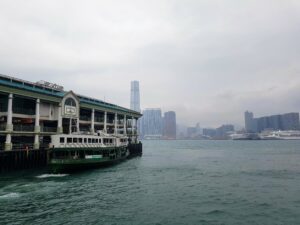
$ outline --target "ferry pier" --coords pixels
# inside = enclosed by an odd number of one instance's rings
[[[138,112],[113,104],[97,99],[81,95],[71,91],[67,91],[61,86],[44,81],[37,82],[35,83],[4,75],[0,75],[0,172],[19,169],[34,168],[47,165],[50,155],[49,145],[51,141],[51,135],[60,134],[68,134],[74,132],[79,132],[90,134],[99,131],[113,135],[126,135],[129,139],[128,149],[131,155],[138,155],[142,154],[142,145],[138,140],[137,121],[142,115]],[[68,143],[71,145],[76,145],[76,143]]]

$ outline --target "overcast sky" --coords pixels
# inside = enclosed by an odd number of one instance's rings
[[[35,0],[0,0],[0,73],[32,81],[45,80],[63,85],[66,89],[128,107],[130,102],[130,80],[139,80],[141,92],[141,108],[158,107],[165,111],[176,110],[178,123],[190,125],[200,122],[201,126],[217,126],[224,123],[243,124],[243,112],[248,109],[253,111],[257,116],[294,111],[300,112],[300,0],[294,0],[168,0],[135,1],[113,0],[105,1],[97,0],[91,1]]]

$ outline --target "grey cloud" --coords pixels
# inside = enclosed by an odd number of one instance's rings
[[[300,66],[300,3],[296,0],[268,0],[264,1],[254,0],[243,1],[231,0],[223,1],[205,0],[169,1],[165,0],[145,1],[79,1],[41,1],[29,0],[25,2],[3,0],[0,4],[0,63],[1,73],[15,75],[21,78],[36,81],[42,79],[61,84],[79,93],[108,100],[123,106],[129,106],[129,86],[131,80],[140,80],[142,107],[161,107],[165,110],[177,110],[179,123],[191,125],[198,122],[206,126],[217,126],[223,123],[243,124],[243,110],[249,109],[260,115],[290,111],[299,111]]]

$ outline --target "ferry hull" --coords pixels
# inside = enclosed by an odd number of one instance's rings
[[[126,160],[126,156],[116,159],[93,160],[88,160],[84,159],[80,160],[62,160],[52,159],[50,162],[50,166],[51,172],[56,173],[83,171],[84,170],[96,168],[106,167],[114,165]]]
[[[84,157],[74,157],[60,158],[54,157],[50,160],[49,165],[50,170],[54,173],[73,172],[94,168],[110,166],[121,162],[128,158],[129,154],[127,148],[122,147],[120,148],[115,148],[115,154],[110,154],[103,156],[103,150],[98,148],[85,150],[88,151],[92,151],[94,155],[84,155]],[[59,150],[54,150],[55,153],[64,151],[65,152],[71,151],[72,153],[79,149],[73,149],[63,150]],[[93,157],[87,157],[89,156],[95,156]],[[83,151],[83,149],[80,150]]]

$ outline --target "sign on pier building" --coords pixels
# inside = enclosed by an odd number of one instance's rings
[[[98,130],[109,133],[116,134],[125,134],[131,137],[132,141],[137,140],[137,135],[136,120],[141,117],[140,113],[117,105],[105,102],[101,100],[77,94],[72,91],[64,91],[62,86],[45,81],[35,83],[0,74],[0,150],[23,149],[34,149],[47,148],[51,140],[51,135],[59,133],[82,132],[93,133]]]

